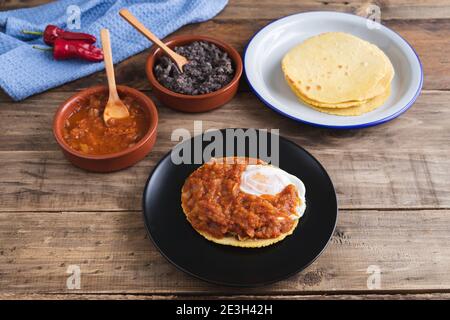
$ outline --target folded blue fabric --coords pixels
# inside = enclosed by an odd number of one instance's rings
[[[99,35],[101,29],[106,27],[110,30],[112,50],[115,64],[151,46],[151,43],[123,19],[119,16],[118,11],[122,8],[127,8],[142,22],[161,39],[186,24],[208,20],[214,16],[224,8],[228,0],[117,0],[63,0],[36,7],[0,12],[0,87],[15,100],[21,100],[29,96],[49,89],[93,73],[104,68],[103,62],[95,63],[77,60],[54,61],[51,52],[43,52],[32,48],[32,45],[43,45],[42,37],[37,36],[23,35],[22,30],[41,31],[50,23],[66,29],[71,8],[69,6],[77,6],[81,11],[80,29],[72,31],[86,32],[95,35],[98,39],[97,46],[101,47]]]

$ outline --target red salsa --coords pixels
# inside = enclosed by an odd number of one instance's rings
[[[231,164],[211,162],[205,164],[191,174],[186,180],[182,188],[182,207],[187,216],[189,221],[196,230],[204,232],[216,238],[221,238],[229,236],[236,236],[240,239],[270,239],[275,238],[292,229],[294,222],[289,216],[294,213],[299,200],[297,190],[291,183],[276,195],[270,195],[256,196],[240,191],[240,182],[241,176],[247,165],[238,163]],[[257,160],[258,165],[263,161]]]
[[[84,101],[79,102],[79,108],[66,120],[63,132],[63,137],[70,147],[77,151],[91,155],[101,155],[119,152],[132,146],[142,139],[145,134],[148,130],[149,122],[145,113],[136,100],[129,96],[121,97],[122,101],[126,104],[129,110],[130,116],[124,119],[110,119],[108,125],[105,124],[103,118],[103,112],[109,96],[103,94],[91,96]]]

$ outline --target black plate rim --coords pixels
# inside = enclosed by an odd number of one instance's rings
[[[312,154],[302,147],[290,140],[280,135],[278,135],[280,139],[302,150],[315,161],[328,179],[333,190],[335,201],[336,212],[334,217],[333,227],[326,243],[322,249],[310,262],[290,273],[271,280],[250,284],[235,283],[208,279],[187,270],[170,259],[160,248],[150,233],[150,229],[145,216],[146,209],[145,200],[150,181],[152,177],[166,158],[170,156],[173,148],[164,155],[157,163],[147,179],[143,193],[142,200],[142,216],[147,234],[155,247],[167,261],[179,270],[193,277],[212,284],[229,287],[252,288],[266,286],[284,280],[288,279],[309,267],[314,262],[319,258],[328,246],[336,228],[339,212],[337,194],[333,183],[330,176],[323,166]],[[246,130],[249,128],[223,128],[216,131],[223,131],[229,129],[233,130],[238,129]],[[184,143],[196,137],[205,134],[201,133],[179,143]]]

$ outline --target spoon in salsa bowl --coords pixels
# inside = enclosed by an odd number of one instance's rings
[[[121,119],[129,117],[129,111],[127,107],[121,100],[118,94],[115,79],[113,62],[112,57],[112,53],[109,33],[108,29],[101,29],[101,40],[103,49],[104,57],[104,63],[108,81],[109,93],[109,97],[103,113],[103,119],[107,127],[110,123],[111,119]]]
[[[176,64],[181,72],[183,72],[183,66],[189,62],[188,59],[172,50],[148,29],[134,16],[133,16],[131,12],[126,9],[122,9],[118,12],[122,17],[142,34],[146,37],[167,54]]]

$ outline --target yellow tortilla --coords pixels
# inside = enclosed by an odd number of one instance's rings
[[[357,116],[374,110],[384,104],[390,95],[391,91],[390,87],[382,94],[376,97],[366,101],[356,106],[340,107],[333,106],[329,107],[325,107],[314,105],[309,100],[304,98],[288,81],[288,83],[292,90],[300,100],[310,107],[316,110],[321,112],[335,115],[346,116]]]
[[[340,32],[331,32],[318,35],[308,39],[288,52],[282,60],[282,69],[285,76],[300,94],[310,100],[323,104],[346,108],[355,101],[362,102],[371,99],[384,93],[389,85],[394,74],[394,70],[389,59],[382,50],[370,43],[352,35]]]
[[[361,105],[347,108],[324,108],[320,107],[312,106],[311,107],[321,112],[335,115],[344,116],[358,116],[372,111],[381,106],[385,103],[388,98],[390,94],[390,88],[384,93],[378,96]]]
[[[302,94],[299,91],[293,84],[292,80],[286,77],[286,80],[288,84],[291,89],[301,100],[305,102],[309,105],[318,106],[316,107],[337,108],[344,108],[356,106],[360,105],[367,102],[369,100],[357,101],[350,101],[332,104],[327,103],[323,103],[312,100],[306,97]]]
[[[250,248],[258,248],[268,246],[276,243],[282,240],[286,237],[292,234],[298,224],[298,220],[296,220],[294,224],[292,229],[287,233],[285,233],[276,238],[270,239],[252,239],[240,240],[235,237],[225,237],[221,239],[215,238],[203,232],[197,230],[197,232],[207,239],[213,242],[224,245],[228,245],[237,247]]]

